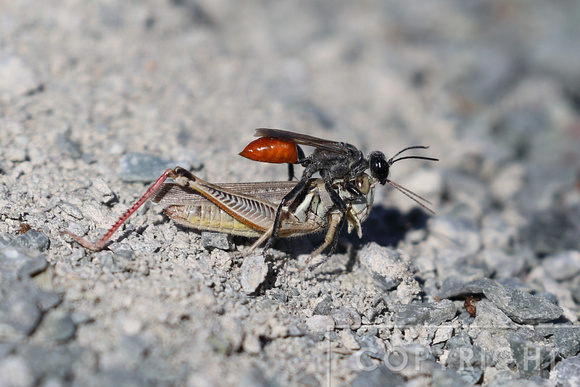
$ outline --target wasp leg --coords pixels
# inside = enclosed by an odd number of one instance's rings
[[[365,195],[350,181],[345,181],[345,186],[346,190],[350,193],[354,196],[348,201],[357,204],[365,203],[366,201]]]
[[[285,205],[289,202],[293,200],[307,187],[307,183],[310,178],[314,172],[312,172],[306,169],[303,174],[302,178],[292,190],[282,198],[276,212],[276,214],[270,237],[264,247],[265,248],[271,247],[273,243],[278,236],[279,231],[280,227],[280,222],[282,210]]]
[[[288,165],[288,181],[292,181],[293,180],[295,175],[294,174],[294,165],[290,163]]]

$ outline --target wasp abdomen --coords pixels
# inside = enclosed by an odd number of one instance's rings
[[[298,161],[298,147],[296,143],[275,138],[269,137],[261,137],[247,145],[240,155],[247,158],[255,161],[273,163],[288,163],[293,164]]]

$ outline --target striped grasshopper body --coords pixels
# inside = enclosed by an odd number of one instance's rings
[[[195,176],[185,169],[179,167],[172,170],[167,170],[148,190],[115,224],[98,242],[92,243],[81,237],[65,231],[69,235],[86,248],[95,251],[102,250],[112,235],[142,204],[150,198],[155,202],[168,205],[165,211],[170,218],[184,226],[201,230],[215,231],[250,237],[260,237],[247,252],[252,252],[271,236],[279,204],[282,199],[297,183],[286,181],[280,182],[234,183],[212,184]],[[354,195],[347,190],[345,181],[338,179],[333,182],[333,186],[347,205],[347,211],[345,217],[334,205],[322,179],[310,179],[303,193],[284,205],[280,220],[279,236],[290,237],[312,233],[328,228],[324,243],[313,252],[313,256],[319,254],[329,245],[333,251],[337,241],[338,233],[346,221],[349,232],[355,227],[360,238],[362,234],[361,224],[369,215],[374,199],[375,179],[363,173],[352,182],[364,196]],[[165,183],[166,178],[172,178],[176,183]]]
[[[166,184],[151,198],[155,202],[170,205],[165,210],[166,214],[175,221],[184,226],[201,230],[214,231],[249,237],[260,237],[248,252],[251,252],[269,238],[273,228],[278,206],[282,198],[297,184],[289,181],[275,182],[237,183],[210,184],[192,175],[185,181],[179,181],[175,184]],[[311,255],[317,255],[337,239],[337,233],[341,227],[342,215],[333,205],[322,179],[309,179],[307,191],[283,208],[281,219],[279,235],[284,238],[314,233],[328,228],[325,242]],[[356,228],[358,236],[362,236],[361,224],[369,215],[374,199],[374,189],[376,182],[364,173],[355,182],[365,195],[364,200],[352,201],[352,195],[344,187],[344,181],[335,181],[335,187],[347,204],[346,220],[349,232]]]

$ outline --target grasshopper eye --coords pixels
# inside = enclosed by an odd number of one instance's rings
[[[358,190],[363,194],[365,195],[369,192],[370,186],[369,180],[367,175],[365,174],[364,174],[357,177],[356,177],[355,181],[355,185]]]

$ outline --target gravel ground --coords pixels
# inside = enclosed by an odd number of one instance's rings
[[[331,1],[262,1],[190,0],[0,1],[0,386],[188,385],[415,386],[507,385],[574,386],[580,381],[580,4],[573,1]],[[304,270],[308,253],[321,242],[321,236],[281,241],[265,254],[242,259],[232,251],[250,246],[251,240],[222,238],[184,229],[167,218],[159,205],[147,204],[115,235],[109,249],[93,254],[59,232],[67,229],[96,241],[165,168],[179,165],[212,182],[285,180],[286,167],[249,161],[238,156],[257,127],[282,128],[354,144],[365,151],[380,150],[390,155],[409,145],[430,145],[425,154],[441,158],[437,164],[409,159],[393,166],[392,179],[431,200],[437,215],[429,216],[398,191],[380,186],[362,240],[344,235],[336,253],[314,271]]]

